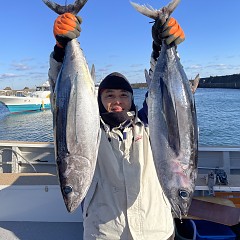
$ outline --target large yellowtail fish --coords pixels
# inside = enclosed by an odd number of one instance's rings
[[[163,189],[171,204],[173,210],[177,217],[181,218],[182,215],[187,215],[195,187],[195,181],[197,177],[198,130],[194,98],[191,89],[190,84],[178,57],[176,51],[176,47],[173,45],[168,46],[163,39],[160,54],[151,80],[146,71],[145,72],[149,87],[148,100],[148,114],[150,137],[154,160],[159,181]],[[139,12],[155,20],[160,19],[163,23],[167,20],[178,4],[180,0],[173,0],[171,3],[159,10],[155,10],[151,7],[144,6],[133,3],[132,4]]]
[[[64,61],[55,86],[53,98],[53,117],[54,133],[55,151],[59,180],[63,198],[68,211],[73,212],[80,204],[86,195],[92,180],[96,164],[100,137],[100,125],[99,112],[97,100],[95,93],[95,84],[92,78],[86,61],[77,39],[73,39],[66,45]],[[48,6],[58,14],[62,14],[66,12],[72,13],[76,15],[88,0],[78,0],[72,5],[62,6],[47,0],[43,0]]]

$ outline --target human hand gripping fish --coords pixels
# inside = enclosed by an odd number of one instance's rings
[[[75,16],[83,7],[88,0],[78,0],[72,5],[63,6],[47,0],[42,0],[46,5],[58,14],[65,14],[59,21],[69,21],[76,22],[72,29],[70,28],[69,34],[65,32],[63,37],[59,34],[54,33],[56,38],[58,47],[65,47],[65,53],[62,66],[58,76],[53,94],[53,120],[54,132],[55,154],[60,185],[62,194],[66,207],[69,212],[73,212],[80,204],[86,195],[92,180],[96,164],[100,139],[100,120],[95,85],[90,72],[85,58],[76,37],[80,35],[80,29],[76,25],[81,23],[81,19]],[[72,40],[68,41],[64,41],[65,35]]]
[[[197,119],[194,98],[188,79],[177,55],[176,46],[179,42],[166,43],[164,37],[160,43],[161,49],[152,78],[145,72],[148,84],[149,91],[148,96],[148,115],[150,138],[154,161],[159,181],[165,194],[169,200],[173,211],[178,218],[188,214],[195,187],[195,183],[197,176],[198,135]],[[155,20],[160,20],[161,24],[165,23],[181,0],[174,0],[164,7],[159,10],[155,10],[151,7],[139,5],[135,3],[131,3],[136,10],[145,15]]]

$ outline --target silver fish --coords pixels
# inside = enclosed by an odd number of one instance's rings
[[[77,208],[84,198],[92,181],[97,159],[98,150],[100,139],[100,118],[97,100],[97,96],[95,92],[95,84],[92,78],[86,60],[76,38],[66,44],[65,55],[62,67],[55,85],[53,96],[53,116],[55,151],[58,174],[61,190],[66,207],[69,212],[73,212]],[[61,6],[46,0],[43,0],[50,8],[59,14],[66,12],[70,12],[76,14],[83,6],[87,2],[86,0],[76,1],[74,5],[68,6]]]
[[[174,45],[168,46],[163,40],[160,54],[151,80],[146,70],[145,73],[149,86],[148,101],[148,114],[150,138],[154,161],[158,177],[165,194],[168,198],[174,213],[179,219],[183,215],[187,215],[190,204],[193,196],[197,174],[198,133],[196,112],[194,99],[188,79],[181,64]],[[173,0],[169,5],[159,10],[155,10],[151,7],[144,6],[132,3],[136,10],[149,17],[155,20],[160,19],[160,21],[165,22],[178,4],[180,0]]]

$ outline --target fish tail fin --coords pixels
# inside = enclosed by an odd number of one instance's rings
[[[55,12],[60,15],[65,13],[67,12],[71,13],[75,15],[81,10],[87,1],[88,0],[77,0],[73,3],[75,4],[71,4],[63,6],[49,0],[43,0],[43,1],[49,8]]]
[[[160,19],[161,19],[164,23],[169,16],[170,16],[177,6],[179,4],[180,0],[172,0],[168,5],[164,7],[159,10],[156,10],[151,7],[152,6],[140,5],[139,4],[132,2],[130,2],[133,7],[139,12],[148,17],[155,20]]]
[[[133,2],[130,2],[130,3],[136,10],[144,15],[153,19],[156,20],[158,19],[158,10],[153,9],[151,6],[141,5],[138,4]]]

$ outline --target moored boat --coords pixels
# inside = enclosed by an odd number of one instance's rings
[[[23,91],[15,91],[17,92],[13,95],[9,94],[4,95],[0,95],[0,103],[1,103],[12,113],[16,113],[28,111],[36,111],[41,110],[50,109],[50,87],[48,81],[44,84],[36,87],[35,91],[26,94],[25,95]],[[5,92],[8,93],[10,92]]]

